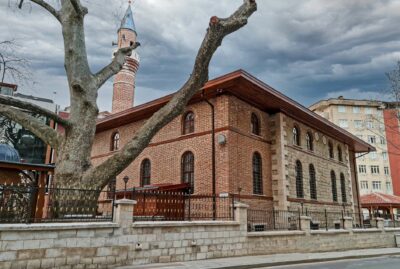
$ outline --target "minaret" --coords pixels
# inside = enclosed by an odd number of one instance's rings
[[[134,49],[131,56],[127,58],[125,63],[122,69],[119,73],[115,75],[113,89],[112,113],[116,113],[127,109],[133,106],[134,99],[135,81],[136,73],[138,69],[140,60],[138,55]],[[128,47],[132,45],[136,42],[137,35],[132,13],[131,6],[129,5],[123,18],[118,32],[118,48]]]

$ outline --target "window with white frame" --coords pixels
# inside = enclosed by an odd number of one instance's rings
[[[387,160],[387,152],[382,152],[382,156],[383,160]]]
[[[380,142],[382,145],[386,144],[386,139],[384,137],[380,137]]]
[[[389,175],[390,174],[389,167],[384,167],[384,173],[385,175]]]
[[[362,174],[366,174],[367,172],[367,170],[366,165],[359,165],[359,173]]]
[[[373,165],[369,168],[371,168],[371,174],[379,174],[379,166],[375,165]]]
[[[375,190],[381,190],[382,186],[381,187],[381,182],[379,181],[372,181],[372,189]]]
[[[365,158],[365,153],[356,153],[356,158],[359,160],[364,160]]]
[[[372,144],[375,144],[376,142],[376,137],[372,135],[369,135],[368,138],[368,142]]]
[[[366,124],[366,128],[369,129],[373,129],[374,127],[374,125],[372,121],[366,121],[365,124]]]
[[[363,121],[361,120],[354,120],[354,127],[358,129],[364,128],[363,127]]]
[[[392,186],[391,182],[386,182],[386,190],[387,192],[391,192],[392,190]]]
[[[360,113],[360,107],[356,106],[353,106],[353,113]]]
[[[368,154],[370,159],[373,160],[377,159],[377,153],[375,152],[371,152]]]
[[[361,188],[362,189],[368,189],[369,188],[368,183],[368,181],[362,181],[360,182]]]
[[[372,108],[370,107],[365,107],[365,114],[373,114]]]
[[[339,123],[338,121],[340,127],[344,128],[348,128],[348,120],[344,119],[339,119]]]
[[[346,113],[346,107],[342,105],[339,105],[338,108],[338,112],[344,113],[345,111]]]

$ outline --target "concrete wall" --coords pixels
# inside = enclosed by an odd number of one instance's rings
[[[384,229],[382,223],[377,228],[366,230],[354,230],[346,226],[348,230],[310,231],[307,225],[307,217],[302,218],[303,231],[247,232],[247,206],[242,204],[236,204],[235,213],[236,221],[226,222],[197,221],[191,222],[142,222],[132,223],[132,217],[133,203],[128,200],[120,200],[116,211],[114,223],[88,223],[12,225],[0,225],[0,268],[112,268],[119,265],[141,264],[161,262],[172,262],[247,255],[299,252],[316,252],[364,248],[395,247],[394,233],[399,233],[400,229]]]

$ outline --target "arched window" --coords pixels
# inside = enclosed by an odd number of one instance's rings
[[[340,146],[337,147],[338,155],[338,159],[341,163],[343,161],[342,150]]]
[[[183,120],[183,124],[182,133],[185,134],[189,134],[194,132],[194,113],[192,112],[188,112],[184,115]]]
[[[309,177],[310,191],[310,195],[311,199],[317,200],[317,193],[316,178],[316,174],[315,169],[313,164],[310,164],[309,167]]]
[[[119,132],[115,132],[112,136],[111,139],[111,143],[110,150],[113,151],[119,150],[120,144],[120,136]]]
[[[308,150],[313,151],[313,137],[311,133],[312,132],[307,132],[306,136],[306,140],[307,148]]]
[[[182,183],[189,183],[190,187],[190,193],[194,193],[194,156],[192,152],[188,151],[182,155],[181,164],[181,177]]]
[[[343,203],[347,203],[346,185],[345,181],[345,177],[343,173],[341,173],[340,176],[341,191],[342,197],[342,201]]]
[[[293,133],[292,132],[293,138],[293,144],[296,145],[300,146],[300,132],[298,127],[296,126],[294,126],[292,131]]]
[[[140,175],[140,186],[142,187],[148,185],[150,185],[151,179],[151,163],[149,159],[144,159],[141,164]]]
[[[252,113],[251,116],[251,125],[252,133],[256,135],[260,135],[260,126],[259,119],[256,114]]]
[[[337,192],[336,176],[334,171],[332,169],[331,174],[331,182],[332,194],[332,198],[334,202],[337,202],[338,201]]]
[[[296,187],[296,192],[297,198],[304,198],[303,181],[303,174],[302,165],[300,161],[298,159],[296,162],[295,169]]]
[[[333,145],[331,141],[328,142],[329,157],[330,158],[334,158],[334,154]]]
[[[253,154],[252,164],[253,170],[253,193],[256,194],[263,194],[262,174],[262,160],[260,154],[257,152]]]

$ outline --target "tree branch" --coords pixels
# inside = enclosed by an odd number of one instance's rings
[[[88,12],[87,8],[82,6],[79,0],[70,0],[71,3],[75,11],[78,15],[83,16],[87,14]]]
[[[96,81],[97,87],[99,88],[111,77],[116,74],[121,70],[123,66],[126,61],[126,57],[131,55],[132,51],[141,45],[137,41],[133,46],[122,48],[121,48],[116,52],[115,53],[112,62],[106,66],[101,70],[97,73],[95,74],[94,78]]]
[[[237,30],[247,24],[247,19],[256,11],[257,6],[254,0],[244,0],[244,3],[229,17],[225,19],[221,19],[217,17],[212,17],[205,37],[198,52],[192,73],[187,81],[183,86],[164,107],[155,113],[145,123],[136,133],[134,137],[119,151],[98,166],[90,169],[84,174],[84,180],[90,181],[96,186],[104,187],[110,179],[121,173],[147,146],[158,131],[176,117],[182,113],[188,102],[195,93],[203,87],[208,78],[208,67],[214,53],[220,45],[225,36]]]
[[[58,148],[60,144],[63,139],[63,137],[57,133],[58,132],[45,124],[41,122],[36,118],[26,113],[19,109],[4,105],[0,105],[0,114],[16,122],[31,132],[47,144],[56,149]]]
[[[39,5],[45,9],[54,16],[57,20],[61,22],[60,15],[58,11],[53,7],[49,4],[43,0],[29,0],[31,1],[38,5]]]
[[[36,105],[29,102],[27,102],[10,97],[6,96],[0,95],[0,104],[12,106],[23,109],[45,116],[66,127],[70,126],[72,124],[66,119],[64,119],[59,116],[55,113],[49,110]]]

